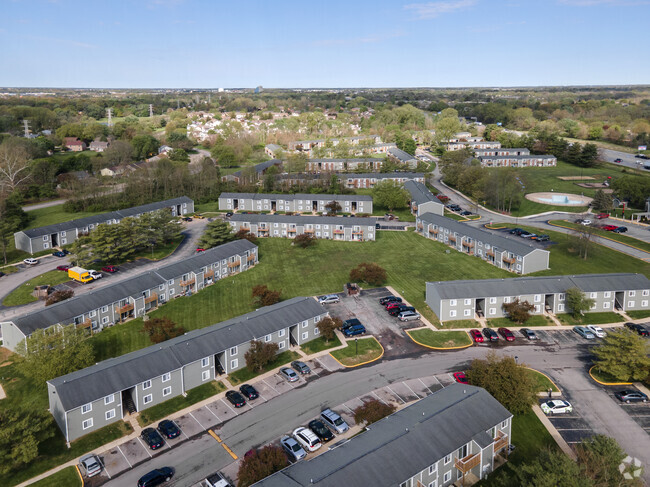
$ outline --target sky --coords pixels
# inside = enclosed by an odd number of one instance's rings
[[[429,2],[385,0],[0,0],[0,87],[161,88],[218,88],[251,87],[280,88],[545,86],[564,85],[650,84],[650,26],[650,0],[446,0]]]

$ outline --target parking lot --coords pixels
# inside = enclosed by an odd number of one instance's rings
[[[499,342],[493,342],[485,341],[482,343],[475,343],[475,346],[479,346],[497,348],[506,348],[509,346],[541,346],[572,345],[581,344],[587,346],[595,345],[599,343],[599,339],[593,339],[589,340],[584,338],[571,329],[539,329],[535,327],[529,328],[534,331],[538,338],[537,340],[529,340],[519,330],[511,329],[515,337],[515,342],[508,342],[499,335]]]
[[[627,404],[618,400],[614,395],[615,392],[626,389],[631,390],[636,390],[635,386],[602,386],[606,390],[609,396],[640,426],[644,429],[646,433],[650,435],[650,402],[643,403],[641,402]]]

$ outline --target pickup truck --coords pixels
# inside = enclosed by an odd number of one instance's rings
[[[71,279],[75,280],[84,284],[93,281],[93,277],[90,275],[89,271],[80,267],[76,266],[68,269],[68,275]]]

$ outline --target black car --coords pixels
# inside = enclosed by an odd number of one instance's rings
[[[146,428],[141,432],[141,437],[149,447],[150,449],[155,450],[163,446],[164,445],[164,441],[160,434],[153,428]]]
[[[472,212],[467,210],[460,212],[461,217],[462,216],[468,216],[472,215]]]
[[[620,226],[613,230],[614,233],[624,233],[628,231],[627,227],[624,226]]]
[[[550,236],[545,234],[541,235],[540,235],[533,237],[533,241],[534,240],[541,242],[548,241],[550,240]]]
[[[234,405],[237,409],[246,405],[246,401],[244,397],[239,392],[235,391],[228,391],[225,396],[233,406]]]
[[[158,425],[158,431],[165,437],[169,439],[175,438],[179,436],[181,432],[180,430],[174,422],[170,420],[162,420]]]
[[[376,229],[380,229],[381,227],[379,223],[376,223],[375,226]]]
[[[509,231],[511,232],[508,233],[519,236],[526,231],[522,230],[524,229],[519,228],[515,228]]]
[[[309,422],[308,427],[323,443],[332,440],[334,437],[333,433],[330,431],[322,421],[316,419]]]
[[[349,319],[343,322],[343,324],[341,328],[342,331],[345,330],[345,329],[355,325],[362,325],[362,323],[356,318],[351,318],[353,319]]]
[[[138,481],[138,487],[154,487],[168,481],[173,477],[174,473],[171,467],[163,467],[162,468],[153,470],[141,477]]]
[[[616,398],[623,402],[627,403],[634,402],[647,402],[648,398],[645,394],[635,390],[621,390],[623,391],[618,391],[614,394]]]
[[[258,398],[259,394],[257,390],[252,386],[248,384],[242,384],[244,385],[240,386],[239,390],[242,395],[249,400],[253,400]]]
[[[649,157],[647,155],[643,154],[636,154],[635,156],[636,158],[645,159],[649,159]]]
[[[233,216],[233,212],[226,212],[225,215],[226,218],[229,218]]]
[[[291,367],[299,373],[304,375],[312,373],[311,372],[311,370],[308,365],[301,361],[294,361],[291,363]]]
[[[70,253],[66,250],[60,250],[62,251],[57,251],[52,254],[53,256],[60,257],[64,257]]]
[[[380,298],[379,302],[381,305],[385,305],[389,303],[390,302],[402,302],[402,300],[400,297],[392,296],[388,296],[386,297]]]
[[[396,316],[405,311],[411,311],[415,312],[416,311],[414,307],[411,306],[401,305],[394,308],[392,308],[388,311],[391,316]]]
[[[484,337],[490,341],[495,342],[499,341],[499,337],[498,335],[493,329],[489,328],[485,328],[483,329],[483,333]]]
[[[650,332],[642,325],[628,322],[629,323],[625,323],[625,327],[635,332],[641,336],[650,336]]]
[[[183,217],[182,220],[186,222],[190,222],[194,220],[190,217]]]

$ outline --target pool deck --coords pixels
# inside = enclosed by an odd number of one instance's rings
[[[538,193],[534,193],[526,194],[525,197],[529,200],[538,203],[551,205],[572,207],[577,206],[586,206],[590,204],[593,198],[585,196],[568,193],[544,192],[540,192]]]

